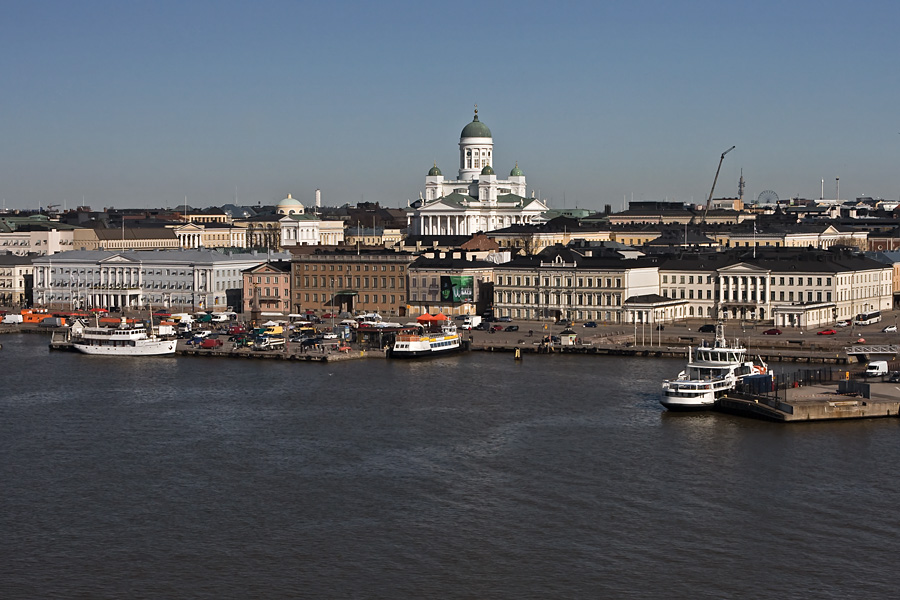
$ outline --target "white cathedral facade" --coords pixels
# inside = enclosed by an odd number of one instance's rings
[[[530,224],[542,222],[542,214],[549,209],[540,199],[526,197],[526,182],[524,174],[516,162],[507,179],[498,179],[493,168],[493,141],[490,129],[480,121],[476,107],[474,120],[462,129],[459,144],[459,170],[457,179],[445,179],[436,164],[430,169],[426,178],[424,196],[411,205],[407,215],[408,231],[410,235],[471,235],[480,231],[485,232],[518,224]]]

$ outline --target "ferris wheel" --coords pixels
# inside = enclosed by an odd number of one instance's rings
[[[765,190],[758,195],[757,200],[757,204],[770,204],[777,203],[779,199],[778,195],[774,191],[770,190]]]

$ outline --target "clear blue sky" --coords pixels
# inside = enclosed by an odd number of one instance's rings
[[[735,196],[742,168],[749,198],[771,189],[781,196],[819,197],[822,178],[826,197],[834,197],[837,176],[842,199],[862,195],[900,197],[900,47],[900,3],[879,0],[859,3],[818,1],[427,2],[5,1],[0,22],[0,196],[8,208],[33,208],[50,204],[128,207],[192,205],[207,206],[231,202],[271,204],[289,193],[308,205],[319,187],[326,205],[372,201],[397,207],[418,196],[433,160],[450,177],[458,170],[457,139],[477,102],[481,119],[494,132],[494,168],[505,176],[517,161],[533,187],[555,207],[621,207],[623,198],[706,201],[721,151],[736,145],[723,164],[715,196]]]

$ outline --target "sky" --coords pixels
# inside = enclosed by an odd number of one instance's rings
[[[273,204],[288,194],[310,206],[318,188],[327,207],[365,201],[398,208],[419,197],[427,172],[435,162],[447,177],[457,176],[459,131],[472,119],[474,104],[493,134],[495,171],[502,177],[518,162],[530,189],[555,208],[621,209],[627,200],[663,200],[706,203],[721,153],[726,151],[714,196],[735,197],[742,172],[747,201],[770,189],[783,199],[820,197],[845,199],[866,195],[891,199],[900,198],[900,68],[899,3],[879,0],[857,3],[822,0],[537,2],[421,2],[191,1],[121,2],[0,0],[0,196],[3,208],[69,207],[175,207],[180,205]]]

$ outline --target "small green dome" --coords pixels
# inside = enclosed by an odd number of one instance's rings
[[[477,107],[475,110],[475,115],[473,121],[465,126],[461,133],[461,138],[493,138],[490,130],[486,125],[479,121]]]
[[[442,176],[442,174],[441,170],[437,167],[435,162],[433,167],[428,171],[428,176]]]
[[[524,175],[523,171],[519,168],[517,162],[516,163],[515,167],[511,170],[510,174],[511,178],[513,176],[524,176]]]
[[[486,165],[481,171],[481,175],[494,175],[495,173],[493,169],[490,165]]]

